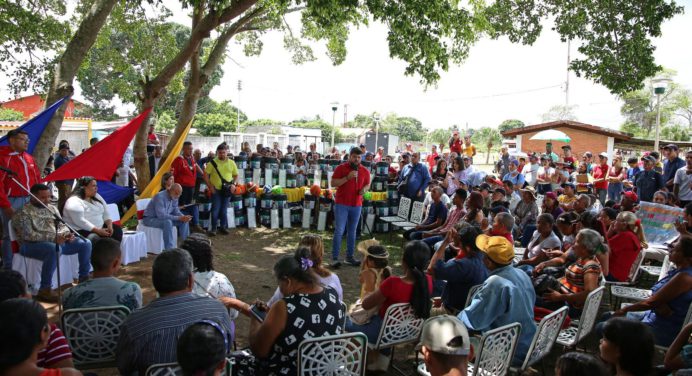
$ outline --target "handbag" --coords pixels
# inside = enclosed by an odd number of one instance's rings
[[[210,162],[218,174],[222,184],[221,185],[220,194],[223,196],[227,196],[225,197],[232,195],[232,187],[233,183],[225,180],[221,174],[214,160],[210,160],[212,161]]]
[[[359,298],[349,309],[349,315],[353,323],[359,325],[363,325],[367,324],[376,313],[377,315],[378,307],[370,308],[372,309],[367,310],[362,307],[362,302]]]

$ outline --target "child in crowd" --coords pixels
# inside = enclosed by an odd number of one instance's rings
[[[391,275],[391,269],[388,265],[388,259],[389,255],[386,249],[375,240],[366,240],[358,244],[358,251],[363,254],[363,262],[361,265],[361,271],[359,276],[359,280],[361,287],[360,299],[362,299],[370,293],[378,289],[382,281]]]

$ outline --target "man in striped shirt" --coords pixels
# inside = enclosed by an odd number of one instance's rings
[[[190,254],[184,250],[175,248],[158,255],[152,267],[152,276],[153,284],[160,296],[145,307],[130,314],[121,327],[121,332],[116,351],[118,369],[122,375],[145,374],[146,369],[151,365],[176,361],[176,349],[177,339],[188,326],[202,320],[214,320],[226,331],[230,343],[233,339],[234,326],[230,319],[228,312],[221,302],[208,297],[200,297],[192,294],[193,274],[193,263]]]

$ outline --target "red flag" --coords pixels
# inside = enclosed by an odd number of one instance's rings
[[[110,181],[116,169],[121,161],[126,149],[144,120],[145,120],[151,109],[150,107],[132,120],[127,124],[120,128],[99,142],[46,177],[44,181],[66,180],[79,178],[85,176],[93,176],[96,180],[105,181]]]

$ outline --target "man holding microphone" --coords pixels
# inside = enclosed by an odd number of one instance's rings
[[[335,222],[335,229],[332,250],[332,267],[336,268],[341,265],[339,257],[343,234],[346,229],[347,243],[347,250],[346,263],[353,266],[360,266],[360,261],[354,259],[357,225],[360,219],[363,196],[370,183],[370,172],[361,165],[362,150],[354,146],[350,151],[348,161],[339,165],[332,174],[331,186],[337,188],[334,212]]]

